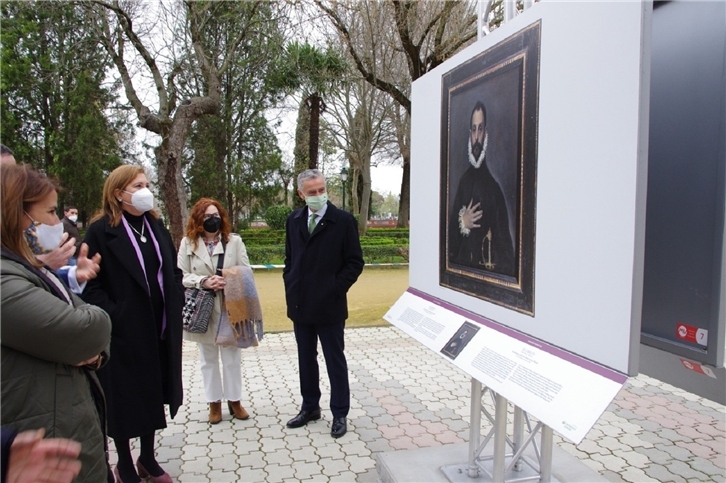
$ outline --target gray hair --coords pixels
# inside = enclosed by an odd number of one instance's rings
[[[322,178],[324,183],[325,180],[321,172],[317,169],[309,169],[300,173],[297,178],[297,186],[298,190],[302,191],[303,184],[306,180],[318,178]]]

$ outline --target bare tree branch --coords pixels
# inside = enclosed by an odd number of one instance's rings
[[[129,39],[136,50],[141,56],[151,72],[156,87],[159,100],[159,114],[167,117],[170,113],[167,94],[163,79],[154,58],[148,51],[134,30],[132,20],[128,14],[118,6],[117,0],[112,4],[99,0],[90,0],[94,3],[114,12],[124,33]]]
[[[316,4],[320,8],[328,15],[336,29],[344,36],[350,54],[358,70],[366,80],[377,88],[388,93],[409,112],[411,108],[410,99],[395,85],[379,78],[366,68],[354,47],[354,43],[350,33],[342,20],[335,11],[325,5],[319,0],[314,0]]]

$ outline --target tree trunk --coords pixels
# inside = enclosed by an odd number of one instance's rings
[[[366,159],[362,159],[360,172],[362,180],[362,191],[358,226],[359,236],[365,236],[367,229],[368,215],[370,210],[371,186],[370,157],[367,156]]]
[[[305,206],[305,202],[297,195],[297,176],[309,167],[310,163],[309,155],[310,133],[310,113],[305,100],[299,106],[295,135],[294,161],[292,182],[293,184],[292,205],[293,209],[301,208]]]
[[[317,169],[318,161],[319,137],[319,124],[320,114],[322,107],[322,100],[316,93],[307,98],[307,104],[310,111],[310,125],[309,148],[309,169]]]
[[[158,179],[160,192],[168,218],[167,223],[169,227],[175,246],[178,247],[184,235],[184,227],[186,219],[188,215],[186,191],[183,186],[179,161],[173,154],[174,150],[170,149],[166,146],[167,142],[162,144],[154,150],[157,163]]]
[[[158,178],[160,191],[168,218],[167,223],[169,227],[174,244],[178,247],[184,235],[184,229],[188,215],[187,198],[186,191],[183,183],[180,160],[189,128],[196,117],[192,112],[179,110],[171,126],[163,130],[161,144],[154,150],[157,163]]]
[[[353,160],[351,160],[351,167],[349,173],[348,180],[346,184],[350,186],[349,204],[351,213],[355,214],[360,213],[360,209],[359,200],[357,196],[359,180],[359,168],[357,163],[353,164]]]
[[[410,212],[410,158],[408,155],[404,155],[403,160],[403,170],[401,186],[401,192],[399,200],[399,207],[397,227],[402,228],[408,227]]]

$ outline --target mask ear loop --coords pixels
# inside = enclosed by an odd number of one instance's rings
[[[38,225],[39,223],[35,220],[24,210],[23,209],[23,213],[31,220],[32,225]]]

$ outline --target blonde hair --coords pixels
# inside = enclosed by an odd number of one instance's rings
[[[122,202],[117,199],[114,193],[117,189],[122,190],[136,178],[140,174],[146,174],[143,167],[135,165],[122,165],[113,170],[104,183],[102,198],[102,209],[94,217],[92,221],[93,222],[104,217],[108,219],[110,226],[114,227],[120,224],[123,211]],[[150,210],[149,213],[154,219],[158,219],[160,214],[155,210]]]

